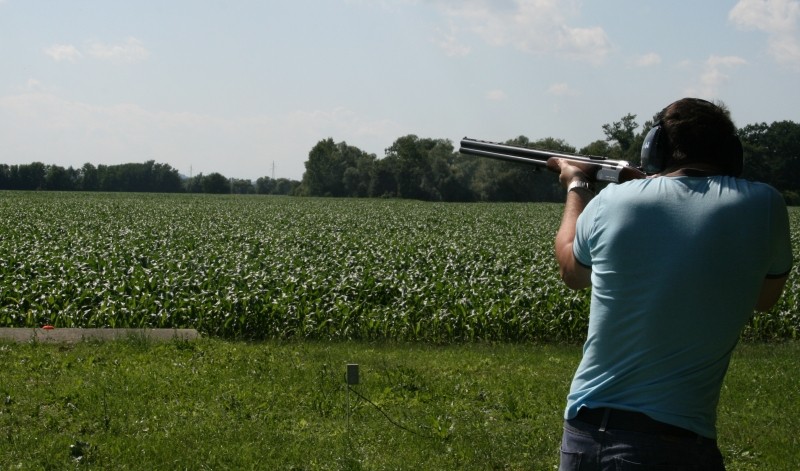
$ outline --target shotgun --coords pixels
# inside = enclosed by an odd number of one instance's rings
[[[466,137],[461,140],[459,152],[463,154],[516,162],[545,166],[552,171],[559,172],[558,167],[547,162],[552,158],[567,160],[579,167],[596,181],[618,183],[648,176],[641,169],[631,166],[627,161],[619,160],[614,160],[599,156],[588,156],[551,151],[471,139]]]

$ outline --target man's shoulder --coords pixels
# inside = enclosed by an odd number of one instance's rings
[[[730,186],[735,186],[736,189],[740,190],[745,190],[750,194],[754,196],[760,196],[766,198],[778,199],[783,201],[783,197],[778,190],[769,184],[763,182],[739,178],[723,177],[722,181],[726,183]]]
[[[759,181],[758,181],[739,178],[735,179],[740,185],[742,183],[760,191],[771,193],[778,193],[778,190],[771,185],[767,183]]]
[[[639,179],[631,180],[620,183],[612,183],[603,188],[600,193],[608,197],[612,196],[616,198],[626,195],[636,195],[646,191],[648,187],[651,187],[654,180],[653,178],[646,178],[644,179]]]

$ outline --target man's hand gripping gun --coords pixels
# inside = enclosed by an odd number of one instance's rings
[[[596,181],[617,183],[647,177],[643,171],[630,165],[627,161],[609,159],[605,157],[595,156],[587,156],[549,151],[471,139],[465,137],[461,142],[459,151],[463,154],[544,166],[554,172],[559,173],[560,169],[555,159],[562,159],[578,167],[589,177]]]

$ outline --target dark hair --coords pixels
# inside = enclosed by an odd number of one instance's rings
[[[660,124],[667,138],[668,150],[668,157],[670,165],[685,163],[706,163],[716,167],[726,174],[738,176],[743,168],[741,143],[736,133],[736,128],[725,105],[721,103],[716,104],[697,98],[684,98],[669,105],[656,115],[655,121]]]

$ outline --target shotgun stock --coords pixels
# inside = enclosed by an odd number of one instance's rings
[[[551,158],[564,159],[579,167],[596,181],[618,183],[634,179],[645,178],[646,174],[642,170],[632,166],[626,161],[614,160],[599,156],[588,156],[551,151],[497,143],[472,139],[466,137],[461,140],[459,152],[463,154],[548,167],[552,171],[558,172],[558,168],[547,164]]]

